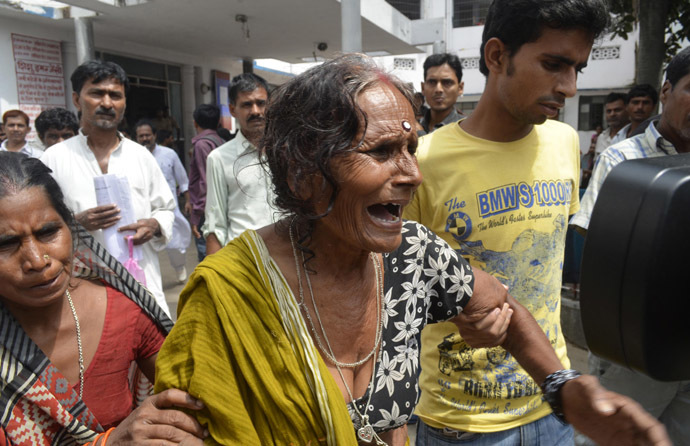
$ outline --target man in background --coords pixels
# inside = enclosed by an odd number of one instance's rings
[[[596,157],[611,145],[614,138],[617,134],[628,122],[628,117],[626,109],[626,94],[613,92],[606,96],[604,107],[605,117],[608,127],[596,139],[595,153]]]
[[[107,247],[102,229],[118,226],[121,218],[120,209],[116,204],[98,205],[93,178],[107,174],[115,174],[126,178],[129,185],[134,223],[118,227],[123,237],[127,234],[132,234],[134,245],[141,246],[142,258],[137,260],[145,275],[147,288],[152,292],[159,306],[169,313],[163,290],[157,251],[164,249],[172,235],[175,202],[158,165],[147,149],[128,139],[122,138],[117,129],[124,116],[129,80],[124,70],[116,63],[93,60],[80,65],[72,74],[73,104],[81,114],[81,130],[78,135],[54,145],[42,155],[41,161],[53,171],[53,175],[63,191],[66,203],[75,214],[75,219],[103,245]]]
[[[230,111],[240,126],[235,138],[210,153],[207,160],[207,184],[206,219],[203,230],[206,241],[208,254],[216,252],[247,229],[257,229],[274,222],[273,215],[276,211],[271,207],[272,195],[270,182],[261,166],[257,146],[264,132],[265,126],[265,111],[268,99],[268,87],[264,79],[254,74],[246,73],[234,77],[231,81],[229,88]]]
[[[171,264],[176,272],[178,282],[182,283],[187,279],[186,262],[186,250],[191,240],[191,229],[187,220],[180,211],[178,203],[178,195],[183,195],[186,201],[189,201],[188,188],[188,178],[185,170],[176,152],[170,148],[157,144],[157,131],[152,122],[147,120],[140,120],[135,126],[135,131],[137,142],[147,148],[155,158],[175,199],[174,220],[172,237],[165,249]]]
[[[424,63],[424,81],[422,85],[422,91],[429,108],[425,112],[421,120],[421,124],[424,130],[421,134],[430,133],[444,125],[456,122],[463,117],[455,109],[457,98],[462,94],[464,86],[462,79],[462,66],[458,56],[447,53],[429,55]]]
[[[79,128],[79,124],[74,113],[64,108],[54,108],[42,111],[36,119],[35,124],[37,133],[45,149],[74,136],[78,133]]]
[[[43,151],[35,147],[26,140],[27,135],[31,129],[30,124],[30,119],[26,113],[17,109],[5,111],[2,117],[3,128],[5,132],[7,139],[0,144],[0,150],[24,153],[29,156],[39,158]]]
[[[185,204],[185,213],[189,216],[193,234],[195,238],[199,262],[203,260],[206,255],[206,242],[200,231],[203,224],[207,191],[206,168],[207,157],[212,151],[225,142],[218,134],[216,130],[220,120],[220,111],[217,106],[209,104],[202,104],[193,112],[194,124],[197,135],[192,138],[192,157],[190,165],[189,186],[189,199]]]
[[[651,116],[656,107],[658,100],[658,93],[656,89],[648,84],[640,84],[631,88],[627,94],[626,99],[626,112],[630,122],[619,131],[611,142],[611,144],[615,144],[631,136],[638,128],[641,124]]]

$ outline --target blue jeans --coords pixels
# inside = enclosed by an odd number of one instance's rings
[[[205,239],[202,233],[202,237],[198,238],[194,237],[197,251],[198,255],[198,260],[199,262],[203,261],[206,255],[206,243]],[[205,221],[205,217],[202,217],[198,225],[198,229],[201,234],[201,229]]]
[[[553,415],[550,415],[525,425],[504,431],[488,433],[475,433],[456,431],[445,432],[441,429],[437,429],[427,425],[420,419],[417,426],[416,441],[416,446],[444,446],[461,445],[484,446],[570,446],[574,444],[572,427],[568,424],[564,423]]]

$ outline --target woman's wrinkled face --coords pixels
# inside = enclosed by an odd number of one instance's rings
[[[411,200],[414,192],[422,181],[415,154],[418,141],[414,125],[415,119],[412,104],[394,87],[381,83],[364,91],[358,98],[358,103],[368,120],[368,124],[362,145],[349,154],[333,159],[333,171],[340,188],[332,212],[317,223],[315,230],[328,230],[331,237],[335,237],[357,249],[376,252],[390,252],[397,248],[401,242],[402,210]],[[361,138],[361,133],[353,143],[355,147]]]
[[[72,255],[72,237],[68,226],[54,208],[43,189],[39,187],[29,187],[18,192],[9,194],[0,199],[0,284],[0,298],[7,306],[18,306],[26,308],[46,306],[61,298],[67,288],[71,273]]]

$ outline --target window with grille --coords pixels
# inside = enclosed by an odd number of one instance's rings
[[[483,25],[488,12],[488,10],[491,0],[453,0],[453,27],[457,28],[460,27]]]
[[[460,59],[461,61],[462,69],[464,70],[479,69],[479,64],[480,58],[478,57],[475,57],[471,58],[464,58]]]
[[[593,48],[591,56],[592,60],[596,60],[619,59],[620,57],[620,46],[606,46],[604,47],[599,47]]]
[[[412,58],[394,58],[394,64],[393,68],[396,70],[414,71],[416,68],[416,60]]]
[[[596,126],[599,125],[604,126],[604,103],[607,96],[604,95],[600,96],[581,96],[579,97],[578,130],[584,131],[595,130]]]
[[[420,6],[421,0],[386,0],[389,4],[399,11],[409,19],[414,20],[420,19]]]

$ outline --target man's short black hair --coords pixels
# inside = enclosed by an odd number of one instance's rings
[[[433,54],[427,57],[423,65],[424,71],[424,80],[426,80],[427,73],[428,69],[446,64],[448,64],[450,68],[454,70],[459,83],[462,79],[462,64],[459,58],[455,55],[448,53],[440,53],[438,54]]]
[[[674,87],[679,80],[690,73],[690,47],[686,47],[672,58],[666,69],[666,80]]]
[[[488,70],[484,56],[484,49],[487,41],[495,37],[501,40],[505,45],[511,57],[519,50],[522,45],[538,40],[545,28],[569,30],[574,29],[581,29],[589,33],[594,41],[608,28],[610,20],[605,0],[494,0],[490,5],[484,27],[480,52],[480,72],[488,77]]]
[[[627,93],[625,103],[628,104],[633,98],[640,97],[649,97],[652,101],[655,106],[658,101],[658,93],[656,89],[649,84],[639,84],[632,87]]]
[[[167,139],[173,135],[171,131],[166,129],[161,129],[154,133],[156,133],[156,143],[159,144],[163,144]]]
[[[604,103],[609,104],[620,100],[624,103],[626,103],[626,99],[627,95],[624,93],[614,92],[610,92],[607,96]]]
[[[74,113],[64,108],[52,108],[41,112],[35,121],[35,127],[40,139],[43,139],[46,132],[51,129],[60,130],[67,128],[73,131],[75,135],[78,134],[79,128],[79,124]]]
[[[98,60],[91,60],[82,64],[72,73],[71,78],[72,87],[73,91],[79,94],[85,83],[90,80],[95,84],[107,79],[114,79],[124,86],[125,94],[129,91],[129,81],[125,72],[117,63]]]
[[[199,127],[203,129],[207,129],[216,130],[218,126],[220,119],[220,110],[217,106],[210,104],[202,104],[195,109],[193,113],[193,118]]]
[[[157,134],[157,130],[155,126],[151,120],[143,118],[138,121],[137,121],[134,127],[135,134],[139,127],[145,126],[149,126],[153,134],[155,135]]]
[[[242,73],[232,78],[229,87],[229,98],[230,104],[235,105],[239,92],[248,92],[253,91],[258,88],[262,88],[269,94],[269,89],[267,83],[262,77],[252,73]]]

